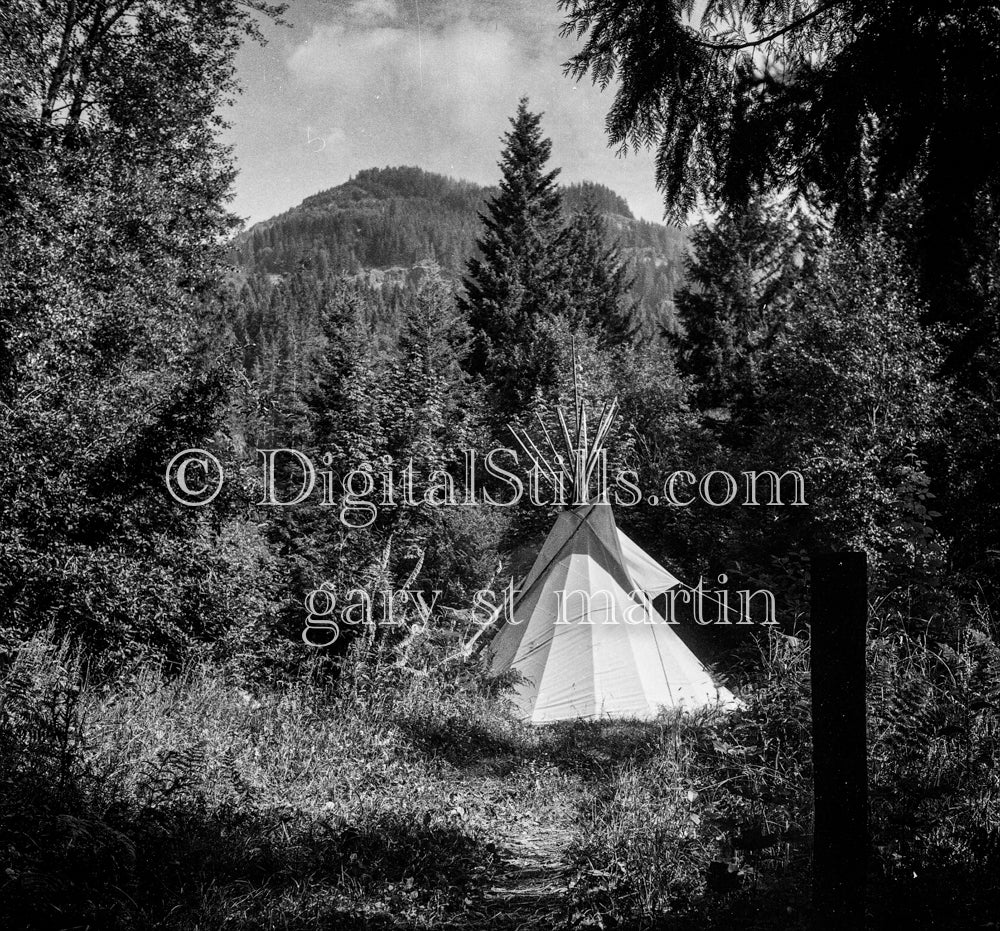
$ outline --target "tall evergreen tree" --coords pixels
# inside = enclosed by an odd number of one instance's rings
[[[699,399],[703,407],[714,407],[747,400],[755,394],[757,378],[757,360],[761,352],[768,348],[784,324],[788,300],[807,263],[808,241],[814,233],[811,223],[801,218],[790,220],[758,200],[747,207],[728,210],[713,224],[702,223],[693,234],[694,254],[688,265],[688,280],[677,296],[677,311],[685,333],[678,339],[682,372],[693,376],[699,387]]]
[[[499,164],[503,174],[498,193],[488,202],[483,221],[485,230],[477,242],[478,254],[469,260],[461,307],[467,314],[473,331],[472,372],[483,375],[494,391],[502,414],[515,411],[529,400],[536,387],[551,377],[551,355],[537,333],[540,322],[567,308],[565,253],[566,245],[560,193],[555,181],[559,171],[545,169],[551,155],[551,141],[542,135],[540,114],[529,112],[527,98],[522,98],[504,140],[504,147]]]
[[[393,409],[390,451],[398,474],[410,463],[416,488],[436,487],[435,498],[439,503],[448,483],[442,476],[449,475],[459,490],[464,476],[463,450],[483,447],[478,431],[480,418],[479,391],[462,364],[469,350],[469,328],[455,302],[454,291],[433,262],[423,266],[427,273],[409,304],[399,339],[400,360],[394,368],[391,388]],[[394,509],[383,516],[390,523],[398,551],[423,558],[420,585],[430,584],[448,597],[473,590],[494,567],[495,519],[485,510],[447,507],[426,500],[417,506]]]
[[[372,351],[369,331],[365,321],[369,296],[361,286],[344,280],[331,280],[327,285],[321,325],[325,345],[314,361],[309,386],[305,393],[306,404],[312,412],[312,429],[317,451],[331,454],[333,470],[345,473],[362,461],[371,461],[384,451],[381,409],[384,405],[382,377]]]
[[[623,342],[631,336],[636,325],[634,300],[630,297],[633,281],[622,255],[617,239],[612,239],[593,193],[589,190],[585,196],[582,209],[572,218],[567,231],[568,249],[568,268],[572,298],[571,319],[582,325],[605,345]]]

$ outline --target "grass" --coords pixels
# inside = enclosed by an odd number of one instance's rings
[[[413,927],[432,927],[465,910],[466,900],[480,890],[497,855],[494,826],[507,822],[526,805],[542,806],[558,786],[532,764],[533,733],[502,717],[489,697],[455,692],[387,668],[374,683],[363,669],[336,690],[306,683],[252,692],[211,668],[196,667],[167,683],[150,667],[106,688],[80,686],[79,667],[67,649],[40,638],[23,648],[4,682],[2,839],[8,844],[0,912],[14,927],[312,927],[335,916],[339,926],[407,923]],[[465,772],[484,733],[504,757],[504,779]]]
[[[501,690],[468,667],[448,666],[417,674],[376,656],[354,655],[334,685],[317,675],[281,685],[252,686],[224,669],[196,665],[170,680],[148,665],[103,685],[88,682],[70,648],[42,635],[23,645],[3,676],[0,729],[0,926],[29,929],[185,929],[628,927],[795,929],[809,924],[810,782],[808,648],[799,640],[773,635],[739,713],[665,717],[656,723],[578,723],[533,730],[512,719]],[[1000,862],[1000,788],[996,771],[998,652],[988,626],[969,627],[954,648],[880,628],[871,636],[872,927],[965,928],[987,927],[998,906],[994,877]]]

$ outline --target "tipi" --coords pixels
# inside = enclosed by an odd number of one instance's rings
[[[682,583],[616,527],[610,503],[588,500],[589,481],[617,409],[617,401],[604,411],[593,446],[587,447],[586,412],[577,399],[576,441],[572,441],[562,410],[557,410],[570,465],[557,451],[542,423],[553,459],[547,460],[526,432],[511,430],[529,456],[551,475],[553,465],[572,481],[576,506],[561,512],[527,575],[519,587],[510,617],[497,631],[487,649],[493,674],[514,670],[521,675],[513,699],[522,716],[534,725],[576,718],[653,718],[663,709],[690,709],[711,705],[734,706],[736,701],[728,690],[715,684],[705,668],[653,606],[652,599]]]

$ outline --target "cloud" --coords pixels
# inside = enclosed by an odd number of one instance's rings
[[[528,94],[532,109],[544,111],[543,130],[553,139],[553,165],[563,167],[563,181],[597,180],[621,192],[643,216],[659,215],[659,199],[654,190],[652,160],[648,157],[620,161],[607,147],[603,121],[612,98],[586,83],[576,84],[562,74],[562,63],[575,51],[575,41],[558,37],[560,15],[557,6],[519,0],[477,0],[463,5],[450,0],[341,0],[313,4],[296,5],[306,20],[280,38],[280,61],[271,60],[284,80],[263,82],[255,112],[261,129],[252,158],[241,155],[241,163],[262,172],[278,163],[286,173],[270,196],[301,190],[301,197],[341,182],[361,168],[408,163],[482,183],[495,183],[502,136],[522,94]],[[259,215],[264,198],[254,196],[250,210]]]
[[[354,0],[347,11],[348,18],[354,22],[371,24],[398,20],[398,10],[394,0]]]
[[[500,21],[489,25],[463,17],[437,27],[417,29],[409,24],[385,22],[372,26],[354,19],[317,25],[308,38],[293,50],[286,65],[318,122],[345,127],[356,135],[359,158],[367,140],[378,139],[391,151],[403,139],[413,160],[430,167],[461,166],[482,180],[485,173],[493,181],[501,136],[521,94],[529,94],[533,108],[547,110],[545,129],[554,138],[556,155],[565,154],[571,164],[587,163],[595,153],[606,159],[603,119],[605,102],[591,87],[574,85],[562,75],[554,39],[547,55]],[[371,150],[367,162],[386,163],[387,158]]]
[[[374,121],[385,117],[386,106],[398,117],[415,116],[429,109],[470,110],[481,114],[510,97],[512,87],[524,82],[531,65],[511,32],[498,26],[490,31],[466,19],[437,30],[418,30],[398,25],[380,25],[363,29],[352,23],[325,24],[315,27],[310,37],[293,51],[288,61],[289,72],[307,93],[321,88],[332,94],[331,104],[340,110],[368,113]],[[375,99],[382,105],[375,113],[367,110]]]

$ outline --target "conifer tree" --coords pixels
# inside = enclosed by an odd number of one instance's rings
[[[635,325],[634,315],[635,303],[630,297],[633,282],[616,240],[609,241],[607,226],[592,193],[587,192],[582,210],[573,217],[567,230],[569,275],[572,296],[571,319],[584,327],[604,345],[611,345],[625,341],[631,336]]]
[[[455,301],[453,289],[443,277],[440,266],[435,262],[428,262],[419,267],[425,273],[409,304],[399,337],[399,348],[407,365],[418,372],[421,377],[440,377],[452,388],[468,379],[459,365],[468,350],[469,328]]]
[[[332,455],[334,469],[346,472],[360,462],[373,460],[385,450],[381,412],[385,401],[381,375],[371,349],[370,334],[365,322],[367,295],[360,286],[342,280],[329,283],[321,323],[325,346],[316,359],[310,387],[306,393],[306,401],[313,412],[313,433],[317,448]]]
[[[501,413],[510,413],[528,401],[537,386],[551,377],[551,359],[544,340],[537,339],[539,323],[567,308],[565,248],[566,242],[556,170],[545,169],[551,155],[551,141],[542,135],[540,114],[529,112],[527,98],[522,98],[505,139],[499,166],[503,173],[498,192],[489,202],[482,218],[485,230],[477,242],[478,254],[469,260],[462,305],[474,333],[470,370],[483,375],[495,393]]]
[[[813,231],[807,220],[788,220],[758,200],[746,208],[736,208],[726,212],[712,225],[702,222],[693,235],[694,254],[688,266],[688,281],[677,296],[677,310],[685,335],[679,340],[681,369],[697,380],[702,407],[716,407],[747,400],[755,393],[757,359],[782,329],[792,288],[802,275],[807,243]]]
[[[471,514],[462,509],[440,506],[447,499],[448,475],[459,490],[464,477],[463,451],[483,447],[477,429],[480,412],[478,389],[462,365],[469,349],[469,328],[455,302],[454,290],[433,262],[423,266],[427,272],[408,305],[399,339],[400,360],[393,370],[390,451],[398,475],[408,464],[417,488],[436,488],[435,492],[416,507],[397,508],[386,514],[399,551],[423,557],[420,581],[446,593],[457,592],[467,583],[471,588],[483,572],[482,549],[490,553],[491,517],[474,507]]]
[[[476,395],[461,364],[468,351],[469,329],[456,305],[452,287],[443,279],[437,266],[431,264],[408,308],[399,341],[401,357],[396,374],[395,399],[400,409],[394,419],[396,438],[393,451],[400,459],[414,458],[425,472],[446,468],[451,460],[468,440],[467,435]]]

